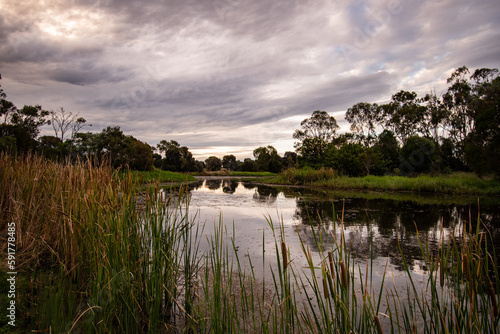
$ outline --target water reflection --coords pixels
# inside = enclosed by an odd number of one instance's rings
[[[191,205],[199,210],[199,216],[202,221],[213,221],[222,213],[226,223],[234,222],[235,236],[238,246],[250,254],[257,256],[263,256],[263,246],[273,246],[270,241],[264,242],[262,235],[270,232],[266,217],[282,221],[291,248],[296,254],[300,254],[300,242],[296,234],[296,230],[306,239],[313,252],[319,252],[314,241],[313,231],[323,230],[328,232],[322,240],[327,249],[334,246],[334,238],[339,239],[343,229],[345,237],[357,259],[361,261],[367,258],[384,261],[389,257],[390,265],[396,270],[403,270],[403,265],[400,254],[401,251],[411,269],[423,269],[417,230],[422,240],[428,243],[431,250],[436,250],[441,240],[447,241],[451,237],[458,237],[465,223],[477,221],[478,215],[494,236],[499,236],[500,232],[496,222],[500,221],[500,212],[497,199],[490,199],[478,210],[477,199],[468,202],[462,197],[455,199],[448,197],[443,204],[443,198],[437,198],[435,203],[428,197],[415,196],[415,201],[407,193],[400,199],[377,198],[373,193],[360,194],[318,191],[289,187],[272,187],[219,179],[220,180],[203,180],[191,187]]]

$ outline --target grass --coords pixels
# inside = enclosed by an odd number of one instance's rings
[[[141,183],[152,183],[156,182],[165,183],[181,183],[186,182],[197,181],[193,176],[174,172],[166,171],[158,169],[155,169],[151,171],[121,171],[119,176],[126,177],[130,174],[132,178],[138,179]]]
[[[226,176],[235,177],[265,177],[276,176],[276,174],[275,173],[267,172],[247,172],[237,171],[221,170],[219,171],[214,171],[198,173],[194,173],[193,175],[206,176],[223,176],[228,177]]]
[[[230,172],[230,176],[234,176],[253,177],[265,177],[274,176],[277,174],[270,172]]]
[[[377,190],[402,191],[454,194],[471,194],[500,195],[500,181],[490,178],[481,178],[474,174],[470,173],[454,173],[447,175],[432,176],[426,175],[422,175],[415,177],[391,176],[373,176],[357,177],[337,176],[333,170],[323,169],[318,170],[308,169],[288,169],[274,178],[266,181],[271,184],[294,185],[322,187],[333,189],[360,190]]]
[[[414,281],[411,267],[403,261],[409,286],[402,290],[392,286],[386,266],[381,283],[373,284],[373,271],[380,270],[371,260],[360,265],[350,252],[351,247],[343,233],[343,211],[337,214],[332,231],[320,225],[298,232],[302,245],[299,254],[293,254],[288,246],[283,225],[267,217],[273,235],[262,237],[264,246],[271,237],[275,255],[269,260],[263,255],[263,266],[270,268],[271,281],[255,276],[251,264],[246,268],[236,250],[234,236],[228,236],[222,217],[214,223],[214,234],[204,236],[203,228],[196,224],[196,213],[190,213],[188,198],[184,188],[169,194],[153,184],[141,193],[139,180],[132,174],[120,177],[107,165],[95,166],[88,162],[76,166],[56,164],[35,156],[17,157],[0,155],[0,201],[2,234],[6,231],[7,222],[16,222],[16,268],[18,272],[17,309],[17,332],[114,333],[193,333],[318,333],[341,332],[373,333],[495,333],[500,330],[497,297],[500,286],[497,257],[493,247],[493,237],[479,219],[463,223],[447,235],[441,230],[437,250],[432,248],[424,236],[419,236],[421,252],[427,271],[423,285]],[[206,252],[200,252],[199,243],[203,235],[210,246]],[[1,324],[1,331],[12,330],[7,324]],[[305,267],[297,261],[299,257],[307,259]],[[374,245],[364,245],[369,256]],[[0,277],[6,277],[4,268]]]

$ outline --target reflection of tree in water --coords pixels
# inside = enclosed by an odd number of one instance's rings
[[[311,227],[317,230],[321,228],[329,232],[329,236],[323,238],[324,246],[333,246],[334,235],[339,241],[342,230],[342,208],[345,204],[343,223],[345,239],[354,256],[360,258],[368,258],[373,254],[375,258],[379,256],[390,258],[391,264],[399,270],[403,269],[402,253],[411,270],[422,258],[422,255],[417,234],[417,229],[422,242],[427,242],[432,253],[437,251],[441,237],[446,236],[445,241],[449,240],[449,236],[460,232],[462,224],[469,221],[469,209],[473,218],[477,216],[477,209],[464,206],[422,205],[407,201],[398,201],[369,199],[347,199],[344,204],[341,200],[316,200],[310,197],[306,198],[300,197],[296,199],[297,206],[294,217],[302,223],[300,230],[306,237],[311,248],[317,251]],[[487,226],[494,226],[494,221],[500,221],[498,210],[494,209],[490,214],[480,216]],[[492,234],[500,236],[500,228],[491,228]],[[443,227],[445,233],[440,233]]]
[[[332,202],[311,199],[311,198],[298,197],[296,200],[296,205],[297,207],[295,211],[294,218],[301,221],[304,224],[313,226],[322,224],[327,225],[334,221],[334,207]]]
[[[226,193],[231,194],[235,192],[238,185],[238,182],[229,180],[224,180],[222,183],[222,189],[224,193]]]
[[[245,189],[249,189],[250,190],[256,188],[256,186],[255,185],[251,183],[247,183],[243,182],[242,184]]]
[[[216,180],[205,180],[205,187],[211,190],[216,190],[220,188],[222,183],[222,180],[220,179]]]
[[[189,183],[189,185],[188,186],[190,191],[199,189],[203,187],[204,182],[202,180],[198,181]]]
[[[271,204],[275,202],[279,193],[279,191],[276,187],[272,187],[259,185],[260,186],[257,186],[254,194],[253,195],[253,199],[258,202],[261,203],[266,203]]]

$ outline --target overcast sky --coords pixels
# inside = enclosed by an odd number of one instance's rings
[[[343,130],[349,130],[343,115],[348,108],[359,102],[384,102],[401,89],[416,91],[420,95],[435,89],[439,95],[446,87],[446,81],[453,69],[465,65],[471,68],[500,68],[500,5],[498,0],[368,0],[364,1],[326,0],[309,1],[305,0],[272,1],[252,0],[100,0],[58,0],[36,1],[0,0],[0,82],[9,99],[19,107],[28,104],[40,104],[49,111],[61,107],[86,118],[93,126],[86,130],[97,131],[111,125],[119,125],[124,132],[155,146],[161,139],[177,141],[191,150],[199,160],[214,155],[235,154],[239,159],[251,156],[253,149],[266,145],[274,145],[280,154],[293,150],[292,134],[300,125],[300,121],[316,110],[324,110],[336,118]]]

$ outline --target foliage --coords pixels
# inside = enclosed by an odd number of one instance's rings
[[[339,136],[332,141],[338,147],[357,141],[367,147],[374,146],[382,156],[388,172],[399,171],[406,175],[412,175],[416,173],[462,171],[472,170],[481,175],[493,174],[500,177],[499,129],[500,125],[500,77],[497,69],[481,68],[475,70],[471,76],[469,70],[464,66],[455,70],[448,79],[449,88],[441,97],[432,92],[420,99],[415,92],[401,91],[392,96],[391,102],[380,106],[364,102],[356,104],[347,110],[346,118],[355,134],[347,134]],[[322,143],[311,142],[307,151],[298,150],[301,155],[300,159],[315,162],[314,166],[322,166]],[[376,128],[385,128],[373,145]],[[394,140],[387,130],[391,132],[398,140]]]
[[[309,168],[301,169],[289,169],[281,173],[275,178],[266,181],[267,183],[276,184],[305,185],[319,187],[327,187],[333,189],[349,189],[368,190],[397,191],[431,193],[500,195],[500,181],[490,178],[481,178],[472,173],[457,172],[449,174],[444,174],[432,176],[422,174],[415,177],[397,176],[392,175],[378,176],[371,175],[360,177],[339,176],[333,169],[329,169],[327,174],[324,168],[317,170]]]
[[[282,163],[277,151],[274,147],[269,145],[270,146],[256,148],[253,152],[253,154],[256,159],[256,171],[262,171],[260,172],[268,171],[274,173],[280,172],[282,169]]]
[[[359,144],[347,144],[338,149],[332,145],[326,154],[325,161],[325,166],[330,167],[338,171],[341,175],[356,176],[360,176],[365,175],[365,169],[363,165],[362,157],[364,150],[363,146]]]
[[[301,129],[295,131],[293,138],[299,140],[295,144],[296,151],[299,153],[304,164],[315,165],[322,163],[322,157],[331,142],[334,138],[336,132],[339,127],[334,117],[329,115],[326,111],[315,110],[312,114],[310,118],[304,119],[301,123]]]
[[[288,151],[283,155],[282,162],[282,164],[284,169],[296,167],[297,163],[298,156],[297,153]]]
[[[218,157],[214,156],[211,156],[205,160],[206,169],[209,171],[215,171],[220,170],[222,166],[222,162]]]
[[[419,103],[416,92],[400,91],[392,96],[392,101],[389,103],[382,106],[385,127],[393,131],[399,138],[404,145],[407,139],[408,138],[419,133],[424,133],[426,130],[427,108]]]
[[[393,132],[389,130],[384,130],[378,137],[374,147],[380,154],[383,161],[385,165],[386,172],[392,173],[399,165],[400,163],[399,155],[400,157],[400,149],[399,144]]]
[[[355,133],[365,134],[374,136],[376,132],[375,133],[375,129],[378,123],[380,123],[382,115],[382,110],[379,105],[375,103],[373,104],[365,102],[361,102],[356,104],[349,108],[346,113],[345,118],[351,125],[350,129]]]
[[[404,170],[399,170],[405,175],[411,175],[423,173],[428,173],[436,169],[435,167],[437,158],[435,154],[436,150],[436,146],[430,139],[417,136],[412,136],[407,139],[405,144],[401,149],[401,157],[403,164]]]
[[[235,171],[239,170],[241,166],[240,167],[241,163],[237,161],[235,156],[231,154],[232,155],[225,155],[222,159],[222,167],[226,169],[226,170]]]
[[[465,140],[464,147],[465,159],[473,170],[481,175],[493,172],[500,177],[500,77],[497,76],[493,81],[485,81],[478,87],[474,87],[478,92],[478,96],[473,100],[475,126]],[[484,73],[476,71],[473,76],[478,77]]]
[[[257,168],[255,160],[249,158],[245,158],[242,164],[241,165],[241,171],[249,172],[253,172],[257,171]]]
[[[15,138],[15,146],[18,152],[24,153],[37,148],[37,143],[36,139],[42,126],[49,121],[45,118],[49,115],[49,111],[43,110],[40,105],[32,106],[25,105],[22,109],[18,109],[12,104],[6,101],[1,101],[2,107],[1,113],[4,115],[4,122],[0,126],[0,137],[4,138],[8,137]],[[6,144],[12,141],[8,139],[5,145],[11,149],[15,148],[12,144]]]

